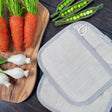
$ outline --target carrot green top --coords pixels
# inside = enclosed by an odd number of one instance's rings
[[[21,5],[18,0],[5,0],[6,2],[6,4],[11,14],[11,15],[15,15],[20,16],[22,15],[23,10],[21,6]]]
[[[0,0],[0,17],[3,17],[4,15],[4,2],[5,4],[4,0]]]
[[[39,0],[21,0],[26,9],[27,9],[28,13],[33,13],[31,14],[37,15],[38,10],[37,5]]]

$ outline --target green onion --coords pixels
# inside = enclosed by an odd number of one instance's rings
[[[3,73],[5,72],[0,68],[0,72]]]
[[[7,60],[0,58],[0,64],[2,64],[7,62]]]

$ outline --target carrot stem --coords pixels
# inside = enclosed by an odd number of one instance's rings
[[[0,17],[4,17],[4,2],[5,4],[4,0],[0,0]]]
[[[37,15],[38,9],[37,5],[38,5],[39,0],[21,0],[21,1],[26,9],[27,9],[28,13],[30,13],[36,15]]]
[[[5,0],[8,8],[11,14],[11,15],[15,15],[20,16],[22,15],[23,9],[21,6],[21,5],[18,0]]]

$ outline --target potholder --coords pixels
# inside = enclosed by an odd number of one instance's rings
[[[41,80],[38,87],[37,96],[42,105],[43,105],[48,109],[53,112],[110,112],[110,111],[112,104],[112,86],[109,88],[94,101],[89,104],[81,106],[78,106],[70,104],[69,102],[65,100],[65,99],[56,89],[48,79],[45,75],[44,75]]]
[[[111,59],[112,55],[111,50],[112,52],[111,41],[108,37],[103,34],[95,27],[87,22],[82,21],[73,24],[67,27],[55,36],[40,49],[38,56],[38,62],[40,67],[44,73],[51,82],[62,96],[68,101],[72,104],[79,105],[84,105],[89,103],[93,101],[109,87],[112,85],[112,80]]]

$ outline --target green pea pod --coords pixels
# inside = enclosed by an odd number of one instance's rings
[[[56,11],[54,11],[56,12],[52,14],[51,17],[52,18],[58,15],[60,11],[61,11],[65,8],[72,4],[75,0],[63,0],[57,7]]]
[[[7,60],[0,58],[0,64],[2,64],[7,62]]]
[[[72,14],[65,18],[57,21],[55,22],[55,26],[60,26],[65,24],[69,24],[80,20],[88,18],[94,15],[95,13],[103,8],[103,3],[101,4],[96,7],[94,7],[88,8],[76,14]]]
[[[68,16],[71,14],[77,13],[78,12],[84,8],[92,2],[95,0],[81,0],[77,2],[73,4],[73,5],[66,8],[59,13],[59,16],[53,19],[53,22],[61,18],[65,18],[63,17]]]

